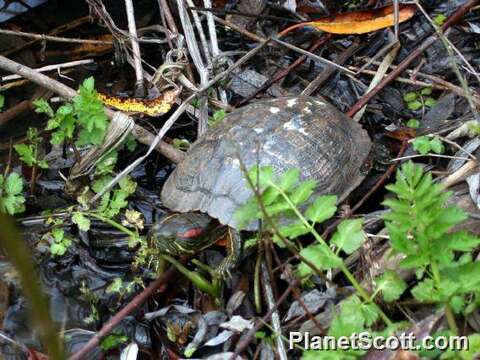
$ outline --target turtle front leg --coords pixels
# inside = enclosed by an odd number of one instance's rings
[[[215,272],[220,278],[226,279],[231,277],[231,270],[236,267],[239,263],[241,258],[242,248],[242,240],[240,234],[240,232],[230,227],[229,226],[227,233],[227,238],[226,236],[227,244],[227,255],[219,265]]]

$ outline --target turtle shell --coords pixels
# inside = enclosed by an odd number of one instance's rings
[[[241,228],[237,223],[234,216],[236,209],[247,201],[253,194],[247,183],[240,167],[239,157],[248,169],[257,164],[261,166],[272,166],[277,174],[281,174],[291,168],[300,168],[300,179],[314,179],[319,182],[314,194],[337,194],[340,200],[344,199],[364,178],[360,170],[370,151],[371,142],[367,133],[360,125],[343,114],[330,104],[320,99],[309,97],[283,97],[256,102],[236,110],[225,117],[221,123],[211,128],[192,145],[185,157],[166,181],[161,196],[164,205],[174,211],[182,212],[197,211],[207,213],[224,224],[240,230],[255,230],[258,225],[254,222]]]

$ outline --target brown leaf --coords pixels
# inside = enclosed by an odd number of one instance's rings
[[[282,31],[279,35],[282,36],[295,29],[309,26],[325,32],[337,34],[362,34],[393,26],[395,21],[393,4],[382,8],[340,14],[324,18],[309,22],[306,22],[294,25]],[[409,20],[416,13],[416,6],[408,4],[399,4],[399,23]]]

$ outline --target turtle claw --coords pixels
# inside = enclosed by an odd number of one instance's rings
[[[231,270],[235,267],[236,263],[236,262],[231,259],[228,256],[219,264],[218,268],[214,270],[214,273],[215,277],[225,280],[231,279],[232,275]]]

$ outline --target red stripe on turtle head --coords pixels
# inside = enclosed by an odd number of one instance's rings
[[[200,227],[195,227],[197,228],[192,228],[188,230],[183,233],[177,233],[177,236],[181,238],[187,239],[190,238],[194,238],[200,235],[204,230],[204,229]]]

